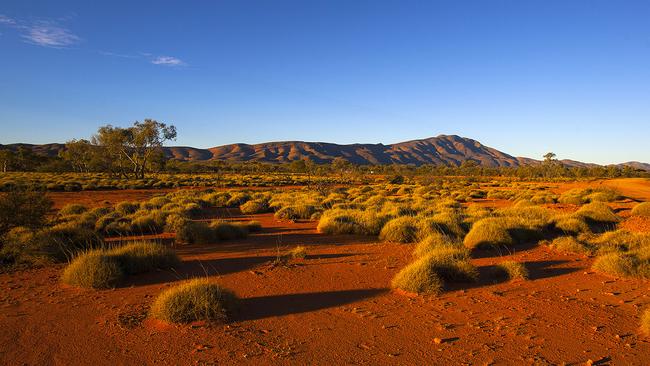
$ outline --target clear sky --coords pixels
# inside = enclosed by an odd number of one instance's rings
[[[633,160],[650,162],[650,1],[548,0],[407,1],[301,0],[130,1],[4,0],[0,3],[0,143],[28,142],[33,143],[62,142],[72,138],[88,138],[101,124],[125,125],[148,117],[177,125],[180,135],[174,144],[205,147],[237,142],[251,143],[282,140],[389,143],[450,133],[469,137],[513,155],[539,158],[547,151],[555,151],[559,157],[599,163],[615,163]]]

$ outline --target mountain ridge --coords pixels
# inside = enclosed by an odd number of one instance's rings
[[[441,165],[459,165],[468,160],[473,160],[485,167],[514,167],[539,164],[540,160],[524,157],[516,157],[485,145],[476,140],[456,135],[438,135],[438,136],[389,144],[378,143],[374,144],[355,143],[351,144],[340,144],[324,142],[290,141],[281,141],[252,144],[239,143],[217,146],[205,149],[183,146],[171,146],[162,148],[167,157],[182,161],[198,161],[221,160],[235,162],[257,161],[255,162],[284,163],[307,158],[317,163],[328,163],[337,158],[343,158],[352,163],[382,165],[386,164]],[[28,148],[36,153],[55,157],[66,145],[58,143],[46,144],[17,144],[0,145],[0,149],[7,148],[15,151],[20,147]],[[650,170],[650,164],[634,161],[611,165],[622,166],[628,165],[636,169]],[[581,162],[567,159],[560,161],[570,167],[593,167],[599,164]]]

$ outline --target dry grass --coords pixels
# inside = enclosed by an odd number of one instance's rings
[[[504,261],[496,265],[498,275],[507,277],[510,280],[524,280],[528,279],[529,273],[527,269],[524,264],[514,261],[510,260],[508,261]]]
[[[150,314],[153,318],[172,323],[187,323],[199,320],[207,320],[225,322],[231,316],[236,307],[237,299],[233,293],[206,279],[194,279],[168,289],[161,293],[155,300],[150,310]]]
[[[644,202],[637,205],[632,209],[631,214],[635,216],[650,217],[650,202]]]
[[[646,308],[643,312],[641,316],[640,327],[641,331],[647,336],[650,336],[650,308]]]
[[[418,220],[414,217],[408,216],[404,216],[393,219],[387,222],[382,229],[379,235],[379,238],[384,241],[396,243],[411,243],[416,241],[418,234]]]
[[[296,247],[288,251],[286,255],[291,258],[294,259],[302,259],[306,258],[307,254],[307,248],[303,246],[296,246]]]
[[[593,251],[589,244],[582,241],[572,236],[564,236],[555,239],[551,242],[549,246],[554,250],[561,252],[567,253],[584,254],[589,254]]]
[[[76,257],[65,269],[62,276],[62,281],[67,284],[87,288],[107,288],[114,287],[128,275],[151,271],[160,268],[170,268],[181,262],[172,250],[162,245],[148,242],[136,242],[112,249],[103,249],[90,251]]]
[[[612,210],[607,204],[600,202],[595,202],[582,206],[576,213],[576,215],[583,217],[587,220],[594,223],[603,224],[613,224],[618,223],[620,219]]]
[[[391,285],[394,288],[398,288],[409,292],[423,294],[439,294],[443,289],[445,281],[454,282],[470,282],[475,281],[478,277],[478,272],[467,258],[465,253],[459,255],[459,250],[451,251],[443,250],[433,251],[411,263],[401,270],[392,280]]]

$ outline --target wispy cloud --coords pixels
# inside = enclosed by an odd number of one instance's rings
[[[25,34],[22,35],[24,39],[33,44],[46,47],[59,48],[69,47],[80,42],[81,38],[76,35],[66,28],[59,26],[56,24],[49,21],[41,21],[28,27]]]
[[[81,38],[55,20],[47,20],[25,21],[13,18],[0,14],[0,24],[17,30],[25,41],[31,44],[45,47],[56,48],[66,48],[81,42]]]
[[[13,18],[0,13],[0,27],[3,27],[15,30],[25,42],[42,47],[65,49],[73,46],[82,42],[82,38],[77,35],[71,30],[62,24],[74,18],[74,14],[65,17],[44,19],[44,18],[35,19],[37,20]],[[121,53],[103,50],[85,50],[89,52],[94,52],[105,56],[129,59],[137,59],[151,64],[172,67],[184,67],[189,65],[186,62],[176,57],[165,55],[158,55],[143,52],[135,54]]]
[[[156,56],[151,59],[151,63],[157,65],[161,65],[173,67],[184,66],[188,65],[183,61],[175,57],[167,56]]]
[[[11,26],[16,25],[16,21],[13,19],[4,15],[0,14],[0,24],[9,25]]]

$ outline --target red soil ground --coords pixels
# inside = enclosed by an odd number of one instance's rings
[[[648,281],[609,278],[591,271],[592,258],[557,253],[537,245],[518,247],[514,253],[478,252],[473,260],[482,274],[480,283],[450,288],[440,296],[406,296],[388,289],[392,276],[411,260],[412,245],[378,243],[376,238],[351,236],[326,236],[316,233],[314,222],[296,223],[276,222],[271,215],[257,215],[265,230],[246,239],[206,246],[178,246],[184,264],[174,272],[159,272],[136,276],[119,289],[98,291],[72,288],[58,282],[62,266],[0,274],[0,364],[54,365],[179,364],[400,364],[474,365],[493,364],[584,364],[589,360],[605,365],[650,364],[650,339],[638,333],[640,311],[650,305]],[[158,293],[184,278],[208,275],[241,296],[240,311],[229,324],[196,323],[189,325],[167,325],[146,318],[146,311]],[[530,281],[502,282],[488,277],[491,266],[507,258],[525,262],[530,271]],[[286,266],[272,266],[277,253],[298,245],[307,246],[309,257],[291,262]],[[234,211],[222,215],[241,220]]]

